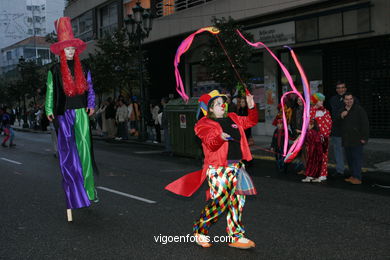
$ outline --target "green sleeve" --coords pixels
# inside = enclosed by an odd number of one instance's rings
[[[47,87],[46,94],[45,107],[46,115],[53,115],[53,80],[52,73],[49,69],[47,80]]]

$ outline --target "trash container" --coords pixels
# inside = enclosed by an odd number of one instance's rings
[[[196,116],[197,111],[198,107],[198,98],[192,98],[186,103],[183,99],[178,99],[170,100],[165,109],[167,113],[167,118],[169,123],[171,146],[172,144],[172,152],[176,155],[184,156],[193,158],[200,159],[202,155],[200,139],[195,135],[194,130],[194,126],[197,121]]]

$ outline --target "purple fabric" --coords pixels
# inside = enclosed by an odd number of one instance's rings
[[[82,168],[76,145],[74,132],[75,110],[66,110],[64,115],[58,115],[57,118],[59,126],[58,131],[58,152],[61,171],[63,178],[63,187],[66,197],[67,208],[72,209],[86,207],[91,205],[84,187],[84,182],[82,172]]]
[[[87,75],[88,93],[88,108],[90,108],[94,109],[95,107],[95,93],[93,87],[92,79],[90,71],[88,71]]]

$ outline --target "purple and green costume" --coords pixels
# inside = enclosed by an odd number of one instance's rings
[[[69,97],[64,94],[60,69],[59,64],[55,64],[48,73],[45,109],[47,115],[54,115],[58,142],[58,152],[60,167],[63,179],[62,185],[66,196],[67,209],[72,209],[86,207],[90,206],[90,201],[97,200],[94,181],[94,165],[92,152],[89,119],[85,108],[95,109],[95,95],[89,70],[87,76],[88,91],[81,95],[73,97]],[[68,61],[69,68],[73,71],[73,63]]]

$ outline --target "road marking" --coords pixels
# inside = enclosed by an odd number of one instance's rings
[[[156,154],[164,152],[162,151],[140,151],[136,152],[133,153],[137,154]]]
[[[22,163],[12,160],[5,158],[1,158],[2,160],[10,162],[16,164],[21,165]]]
[[[100,186],[97,186],[96,188],[110,192],[127,197],[137,200],[143,201],[144,202],[152,204],[157,202],[155,201],[149,200],[144,198],[129,194],[118,191],[108,188]]]

